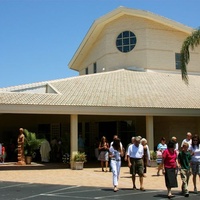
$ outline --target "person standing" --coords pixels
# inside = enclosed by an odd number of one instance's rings
[[[162,137],[160,142],[157,146],[157,153],[156,151],[157,155],[157,159],[156,160],[158,165],[157,176],[161,175],[160,174],[160,170],[163,168],[162,161],[162,155],[164,151],[165,150],[167,149],[166,140],[164,137]]]
[[[118,135],[114,135],[113,137],[113,141],[110,143],[110,147],[111,147],[114,141],[114,140],[118,138]],[[112,171],[112,167],[110,163],[109,169],[110,173]],[[120,146],[123,151],[124,151],[122,143],[120,141]],[[123,153],[122,156],[124,156]]]
[[[188,152],[188,147],[189,147],[188,143],[184,142],[182,148],[179,154],[178,155],[178,167],[180,170],[180,174],[182,182],[182,192],[185,197],[189,197],[188,185],[190,174],[191,176],[190,165],[191,155],[189,151]]]
[[[192,143],[192,138],[191,140],[192,136],[191,132],[187,132],[187,133],[185,140],[184,138],[181,144],[181,148],[184,142],[187,142],[189,145],[189,149]]]
[[[84,152],[85,146],[85,141],[82,136],[82,134],[79,134],[78,141],[78,151],[80,152]]]
[[[144,151],[143,161],[144,163],[144,177],[146,177],[146,175],[145,175],[147,172],[147,166],[151,165],[150,164],[150,153],[149,148],[147,144],[147,140],[144,138],[141,139],[141,144],[143,145]]]
[[[5,147],[3,143],[1,143],[0,146],[0,161],[3,165],[4,164],[6,156],[6,152]]]
[[[2,163],[6,162],[5,161],[6,155],[6,150],[4,144],[2,142]]]
[[[177,141],[177,137],[173,136],[171,139],[175,144],[175,149],[177,152],[178,154],[179,150],[179,145]]]
[[[189,146],[189,151],[190,151],[192,156],[191,163],[192,173],[193,177],[194,193],[198,193],[196,181],[197,174],[198,175],[200,180],[200,141],[199,136],[195,135],[192,138],[192,143],[190,147]]]
[[[110,161],[111,166],[113,175],[113,180],[114,192],[117,192],[118,190],[118,183],[120,171],[121,163],[121,157],[123,154],[123,149],[122,149],[120,144],[120,140],[119,138],[115,138],[113,141],[113,142],[110,148],[109,149],[109,156],[111,160]]]
[[[109,154],[109,145],[105,136],[104,135],[101,139],[101,140],[99,144],[99,149],[100,153],[98,159],[99,161],[100,159],[101,163],[102,171],[104,171],[104,162],[105,164],[106,172],[108,171],[107,168],[108,168]]]
[[[177,169],[178,165],[177,160],[177,152],[175,150],[175,144],[174,142],[170,140],[167,145],[167,149],[163,152],[162,157],[163,158],[162,161],[163,170],[162,170],[165,177],[165,182],[167,189],[168,192],[167,193],[169,199],[174,197],[174,195],[172,195],[171,188],[178,187],[177,178]]]
[[[135,181],[136,183],[136,174],[140,175],[139,176],[140,188],[141,191],[145,191],[144,187],[143,186],[143,176],[144,172],[143,161],[144,149],[142,145],[140,143],[140,138],[136,136],[134,144],[131,144],[128,148],[127,157],[128,155],[128,167],[130,168],[132,165],[132,178],[133,188],[134,190],[138,189],[136,187]]]
[[[132,143],[133,145],[135,141],[135,137],[132,137],[131,139],[131,143],[128,144],[126,148],[124,159],[126,162],[128,160],[127,151],[128,153],[128,148]]]
[[[40,147],[41,161],[44,162],[49,162],[50,156],[50,154],[51,148],[49,143],[46,139],[46,137],[42,142]]]

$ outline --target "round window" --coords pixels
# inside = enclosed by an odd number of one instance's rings
[[[136,37],[134,33],[130,31],[125,31],[121,33],[120,33],[117,38],[116,41],[116,46],[118,50],[125,53],[129,52],[135,47],[136,43]]]

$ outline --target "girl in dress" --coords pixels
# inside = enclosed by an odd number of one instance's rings
[[[108,166],[109,156],[109,143],[108,143],[106,138],[104,135],[101,139],[100,143],[99,144],[99,149],[100,153],[98,159],[99,161],[100,159],[101,163],[102,171],[104,171],[104,164],[105,162],[106,172],[109,170],[107,170]]]

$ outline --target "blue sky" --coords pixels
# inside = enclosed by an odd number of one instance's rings
[[[200,0],[0,0],[0,67],[1,71],[0,76],[0,87],[4,87],[63,78],[75,76],[79,76],[77,72],[68,68],[68,64],[92,24],[95,20],[120,6],[123,6],[136,9],[147,10],[154,13],[179,22],[185,25],[195,28],[200,27],[200,11],[199,13],[200,4]]]

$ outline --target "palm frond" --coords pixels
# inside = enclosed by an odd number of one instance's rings
[[[200,44],[200,28],[198,28],[198,29],[194,31],[191,35],[186,38],[182,45],[181,50],[181,61],[180,59],[181,65],[181,69],[182,77],[183,81],[187,84],[189,83],[187,71],[187,66],[190,60],[190,51],[189,53],[190,47],[192,50]]]
[[[44,139],[37,139],[36,134],[28,131],[27,129],[24,129],[25,141],[24,147],[25,151],[25,155],[32,155],[33,152],[39,148],[43,140]]]

